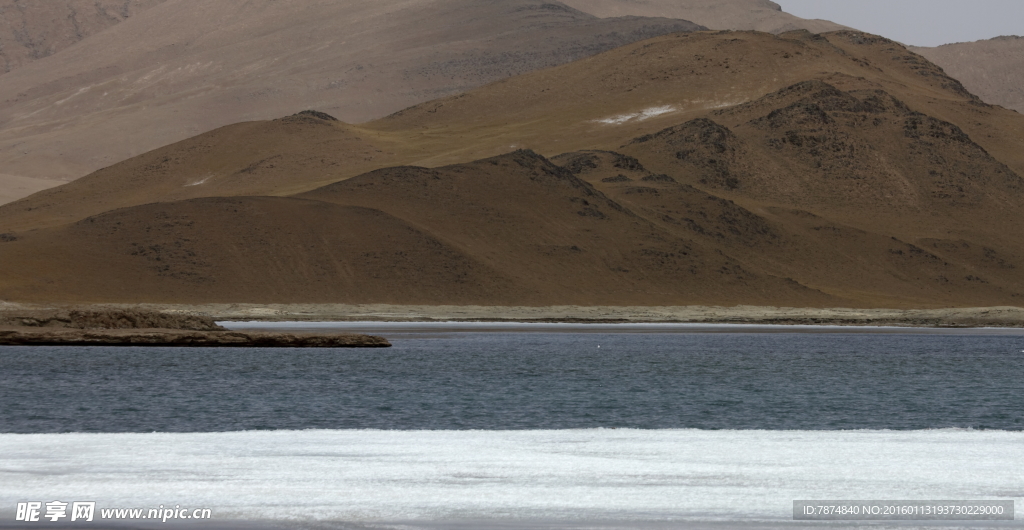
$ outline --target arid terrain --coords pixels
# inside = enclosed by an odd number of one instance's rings
[[[628,16],[670,17],[690,20],[712,29],[755,30],[775,33],[803,29],[816,33],[850,29],[830,21],[803,19],[784,12],[778,4],[769,0],[735,0],[726,2],[707,0],[565,0],[566,4],[583,11],[603,17]],[[1024,112],[1024,36],[1005,36],[976,42],[952,43],[937,47],[909,47],[914,51],[942,68],[985,102]]]
[[[43,180],[43,185],[73,179],[130,157],[219,127],[243,121],[275,118],[313,107],[353,123],[378,118],[413,104],[461,92],[509,76],[561,64],[654,36],[701,28],[689,21],[645,18],[602,19],[557,3],[529,0],[482,2],[470,0],[373,0],[280,2],[272,0],[166,0],[61,52],[3,75],[0,85],[0,174]]]
[[[502,78],[568,62],[638,40],[703,26],[713,29],[754,30],[777,33],[804,28],[814,33],[847,29],[829,21],[799,19],[768,0],[601,0],[478,2],[463,0],[304,0],[285,3],[268,0],[51,0],[44,2],[0,1],[0,56],[6,66],[0,86],[0,205],[68,181],[138,154],[223,126],[244,121],[272,119],[308,108],[324,111],[350,124],[376,119],[414,104],[462,92]],[[985,46],[979,44],[919,50],[988,102],[1020,110],[1014,51],[1004,43]]]
[[[769,0],[562,0],[569,6],[603,18],[629,16],[664,17],[690,20],[712,29],[727,30],[754,30],[778,34],[783,32],[803,29],[815,33],[851,29],[827,20],[809,20],[800,18],[783,11],[779,4]]]
[[[420,104],[376,121],[353,126],[318,111],[224,127],[111,166],[73,183],[0,208],[0,300],[149,303],[308,303],[543,306],[552,305],[724,305],[921,308],[1019,305],[1024,288],[1018,210],[1024,196],[1023,116],[985,104],[930,62],[889,40],[850,30],[814,35],[799,31],[774,35],[757,32],[696,32],[657,37],[557,67],[513,77],[463,94]]]
[[[0,3],[0,74],[9,72],[31,62],[54,54],[164,1],[163,0],[3,0]]]
[[[1024,113],[1024,36],[1005,36],[992,39],[974,42],[949,44],[932,48],[924,48],[912,47],[911,50],[942,66],[947,73],[962,82],[967,89],[976,94],[988,103],[995,104]]]

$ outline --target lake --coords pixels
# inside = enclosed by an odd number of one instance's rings
[[[1024,336],[1020,330],[979,330],[689,325],[425,324],[233,324],[231,328],[328,329],[379,333],[392,340],[393,348],[310,350],[275,349],[0,347],[0,528],[32,528],[13,522],[15,504],[28,501],[96,501],[98,508],[211,508],[213,521],[104,520],[111,527],[232,529],[297,528],[507,529],[854,528],[867,524],[793,522],[793,502],[799,499],[1024,499]],[[1021,521],[885,523],[896,528],[1021,528]]]
[[[755,328],[717,327],[715,332],[678,332],[679,327],[604,329],[572,332],[581,326],[545,326],[546,331],[512,331],[488,323],[488,331],[452,331],[467,325],[347,325],[386,335],[393,348],[323,350],[166,348],[0,347],[0,433],[100,432],[209,432],[288,429],[565,429],[576,428],[832,430],[965,428],[1024,430],[1024,336],[990,331],[871,333],[815,328],[820,332],[761,332]]]

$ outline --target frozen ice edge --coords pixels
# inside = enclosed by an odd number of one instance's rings
[[[217,521],[273,522],[295,527],[327,521],[371,525],[397,521],[420,528],[456,526],[458,521],[520,521],[523,527],[554,527],[571,522],[605,528],[612,522],[633,528],[676,522],[738,525],[790,525],[793,499],[1015,499],[1024,499],[1024,432],[947,429],[920,431],[732,431],[589,429],[554,431],[386,431],[364,430],[253,431],[224,433],[70,434],[0,434],[0,520],[12,521],[15,503],[30,500],[94,500],[101,507],[155,507],[161,504],[212,508]]]

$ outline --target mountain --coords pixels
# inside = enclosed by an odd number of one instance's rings
[[[936,66],[891,40],[850,30],[817,35],[799,30],[778,35],[756,32],[697,32],[657,37],[560,66],[509,78],[478,89],[414,106],[372,122],[352,126],[315,110],[273,120],[231,125],[140,155],[53,190],[0,207],[0,299],[145,302],[311,302],[451,304],[758,305],[890,307],[1019,305],[1024,286],[1024,247],[1016,236],[1024,227],[1016,214],[1024,198],[1023,116],[985,104]]]
[[[547,157],[584,149],[617,149],[634,138],[750,101],[808,80],[820,80],[843,89],[881,89],[920,112],[954,124],[989,153],[1017,173],[1024,173],[1024,153],[1018,147],[1024,132],[1019,114],[985,105],[937,67],[893,41],[856,32],[839,32],[817,36],[802,31],[775,36],[751,32],[680,33],[630,45],[572,63],[507,79],[467,93],[420,104],[375,121],[359,125],[321,120],[309,115],[271,121],[247,122],[227,126],[113,165],[67,185],[0,208],[0,232],[73,221],[112,209],[151,202],[223,195],[289,195],[381,168],[396,165],[442,166],[490,157],[528,147]]]
[[[538,0],[481,1],[477,0],[303,0],[295,3],[272,0],[168,0],[57,54],[4,75],[0,88],[0,171],[11,176],[70,180],[146,151],[235,122],[274,118],[308,108],[323,110],[352,123],[381,117],[415,103],[461,92],[512,75],[564,63],[653,36],[703,28],[687,21],[636,17],[604,20],[557,3]]]
[[[388,2],[305,0],[284,4],[270,0],[55,0],[43,2],[0,1],[0,55],[7,70],[35,61],[31,72],[6,74],[0,92],[0,205],[135,155],[228,123],[277,117],[305,108],[319,108],[352,123],[375,119],[415,103],[467,90],[500,78],[566,62],[643,38],[696,27],[679,19],[690,20],[714,29],[752,29],[777,33],[800,28],[817,33],[844,28],[831,22],[795,18],[769,0],[570,0],[566,2],[470,2],[466,0],[392,0]],[[937,63],[986,101],[1020,111],[1024,105],[1017,77],[1020,38],[1003,38],[982,42],[913,49]],[[50,56],[82,40],[73,50]]]
[[[780,5],[769,0],[562,0],[565,4],[600,17],[642,16],[679,18],[690,20],[713,29],[727,30],[753,30],[776,33],[802,29],[817,33],[851,29],[826,20],[810,20],[797,17],[783,11]]]
[[[949,44],[932,48],[914,47],[910,49],[942,67],[950,75],[960,80],[965,87],[988,103],[995,104],[1024,113],[1024,37],[1014,36],[1005,36],[983,41]]]
[[[755,30],[775,33],[803,29],[816,33],[850,29],[826,20],[807,20],[785,13],[779,5],[769,0],[734,0],[725,2],[709,0],[565,0],[566,5],[602,17],[637,15],[642,16],[683,18],[717,30]],[[966,88],[989,103],[1024,112],[1024,37],[1006,36],[977,42],[949,44],[937,47],[908,47],[912,51],[923,56],[963,83]]]
[[[0,0],[0,74],[9,72],[35,60],[49,56],[164,1],[157,0]]]
[[[35,270],[30,281],[4,295],[95,297],[126,300],[209,301],[246,299],[287,302],[324,302],[335,301],[443,304],[556,304],[566,300],[594,305],[611,301],[663,303],[678,299],[770,302],[773,297],[797,298],[806,304],[829,299],[786,280],[747,273],[738,263],[694,241],[673,238],[607,198],[569,172],[531,152],[521,151],[489,159],[436,169],[401,167],[381,170],[293,197],[206,198],[139,206],[111,212],[66,226],[31,234],[7,244],[3,262]],[[77,272],[56,264],[78,260]],[[45,252],[24,252],[24,248],[46,248]]]

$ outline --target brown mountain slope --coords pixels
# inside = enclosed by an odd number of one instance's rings
[[[68,223],[117,208],[154,202],[203,197],[260,194],[287,194],[305,190],[337,180],[339,172],[360,173],[401,162],[400,143],[366,135],[366,131],[337,121],[320,119],[310,113],[268,122],[246,122],[220,128],[205,134],[152,151],[64,185],[0,207],[0,216],[7,212],[11,213],[11,223],[1,228],[0,232]]]
[[[770,208],[763,214],[678,181],[686,177],[649,173],[637,159],[611,152],[580,152],[559,157],[564,169],[531,152],[521,152],[443,168],[398,167],[379,170],[293,197],[204,198],[120,209],[68,225],[4,237],[0,254],[0,298],[89,302],[202,302],[589,305],[712,305],[859,306],[995,305],[1019,301],[1020,274],[1012,263],[992,264],[981,277],[977,261],[935,244],[927,248],[830,221],[804,211]],[[969,250],[971,244],[957,240],[955,246]]]
[[[116,208],[156,201],[222,195],[289,195],[379,168],[397,165],[437,166],[476,160],[527,146],[548,157],[585,148],[616,150],[634,138],[702,117],[714,118],[714,112],[751,101],[807,80],[821,80],[841,90],[882,90],[914,111],[957,126],[977,145],[1017,174],[1024,174],[1024,121],[1018,113],[984,105],[938,68],[894,42],[855,32],[838,32],[816,38],[802,31],[777,36],[752,32],[709,32],[666,36],[631,45],[573,63],[501,81],[466,94],[418,105],[377,121],[357,126],[310,117],[233,125],[125,161],[64,186],[0,208],[0,233],[69,222]]]
[[[0,0],[0,74],[19,68],[25,64],[51,55],[105,29],[160,3],[165,0]]]
[[[971,91],[988,103],[1000,105],[1024,113],[1024,37],[1014,36],[1007,36],[976,42],[949,44],[933,48],[913,47],[910,49],[939,65],[952,76],[958,79]]]
[[[532,152],[521,152],[469,164],[436,169],[395,168],[378,171],[293,198],[249,197],[199,199],[118,210],[63,227],[27,234],[4,244],[0,270],[33,271],[25,276],[5,275],[0,288],[4,298],[43,297],[82,301],[218,301],[403,303],[522,304],[649,302],[659,304],[682,299],[696,302],[798,300],[803,306],[833,299],[784,280],[751,272],[711,249],[664,233],[594,190],[591,186]],[[73,260],[74,270],[59,265]]]
[[[718,193],[813,211],[828,211],[830,216],[863,225],[895,226],[914,231],[944,231],[963,226],[962,216],[978,222],[981,216],[1010,216],[1024,200],[1024,179],[992,156],[955,125],[910,109],[905,103],[881,89],[857,89],[845,91],[818,80],[799,83],[749,103],[715,111],[710,118],[700,118],[636,139],[623,148],[624,152],[647,161],[655,170],[688,175],[687,181]],[[907,224],[912,219],[922,222],[917,227]]]
[[[628,15],[679,18],[693,21],[712,29],[755,30],[777,33],[800,29],[818,33],[849,29],[829,21],[802,19],[784,12],[778,4],[769,0],[566,0],[565,3],[577,9],[603,17]],[[1024,38],[1009,36],[975,42],[949,44],[937,47],[909,47],[910,50],[923,56],[963,83],[967,89],[989,103],[1024,112]]]
[[[778,4],[769,0],[563,0],[569,6],[602,17],[645,16],[679,18],[690,20],[713,29],[727,30],[753,30],[777,33],[801,29],[817,33],[850,29],[826,20],[807,20],[784,12]]]
[[[536,0],[481,1],[471,0],[308,0],[284,2],[272,0],[169,0],[58,54],[5,75],[0,90],[0,164],[3,173],[27,177],[73,179],[129,157],[229,124],[288,115],[308,107],[320,109],[352,123],[377,118],[412,104],[460,92],[508,76],[571,61],[648,37],[700,28],[687,21],[647,18],[601,19],[555,2]]]
[[[82,301],[121,300],[150,301],[239,300],[245,299],[278,300],[385,299],[394,301],[447,299],[461,301],[499,297],[508,291],[508,282],[473,259],[402,221],[379,211],[287,198],[210,198],[118,210],[65,227],[33,233],[6,243],[1,254],[6,294],[14,298],[39,297]],[[424,264],[436,265],[425,273]]]
[[[351,126],[316,113],[228,127],[131,159],[73,183],[0,208],[0,298],[20,300],[189,301],[296,301],[521,304],[744,304],[900,307],[1018,305],[1024,288],[1024,250],[1021,220],[1024,116],[986,105],[933,65],[891,41],[855,32],[770,34],[750,32],[708,32],[660,37],[566,65],[499,82],[463,95],[422,104],[369,124]],[[565,169],[527,151],[488,158],[521,145],[534,146]],[[405,247],[416,249],[415,268],[394,253]],[[351,208],[382,217],[380,223],[356,216]],[[258,194],[277,197],[201,198]],[[414,229],[418,239],[399,238]]]
[[[653,39],[560,67],[517,77],[459,96],[416,106],[363,127],[384,132],[417,131],[414,136],[403,132],[404,137],[428,143],[433,136],[448,142],[454,136],[480,137],[483,131],[499,131],[504,144],[534,147],[549,155],[587,147],[617,148],[625,136],[635,137],[758,98],[791,85],[816,78],[842,89],[881,89],[907,104],[910,109],[956,125],[997,159],[1019,173],[1024,173],[1024,150],[1020,150],[1020,138],[1024,137],[1024,122],[1017,113],[985,105],[936,66],[891,40],[858,32],[843,31],[815,36],[805,32],[791,32],[775,36],[750,32],[693,33]],[[515,109],[516,121],[506,120],[500,109]],[[479,140],[462,144],[477,146],[488,144]]]
[[[88,37],[137,14],[164,1],[159,0],[0,0],[0,76],[35,60],[50,56]],[[62,184],[64,180],[57,178],[36,178],[41,175],[26,173],[31,176],[5,174],[4,168],[0,168],[0,204],[4,204],[42,190]]]
[[[987,305],[994,302],[1019,303],[1020,276],[1007,262],[984,261],[979,255],[966,256],[972,249],[965,240],[956,241],[957,248],[940,248],[930,243],[921,247],[894,237],[866,231],[799,210],[750,204],[746,206],[709,194],[662,174],[628,175],[600,164],[583,174],[587,181],[603,173],[614,175],[597,180],[596,187],[668,232],[694,238],[705,244],[714,246],[747,269],[770,275],[790,277],[802,284],[845,300],[844,304],[884,307],[900,307],[939,304],[964,305]],[[775,303],[788,304],[793,300],[779,299]],[[978,255],[984,251],[979,247],[972,250]],[[961,245],[967,245],[962,253],[957,252]]]
[[[688,237],[673,237],[566,171],[528,150],[462,165],[433,169],[409,167],[384,169],[309,192],[299,196],[339,204],[372,208],[400,217],[475,256],[504,277],[513,279],[526,303],[549,305],[565,299],[585,306],[611,302],[669,304],[676,300],[732,302],[780,299],[800,300],[802,304],[821,303],[831,298],[784,280],[749,270],[710,246],[705,246]]]

